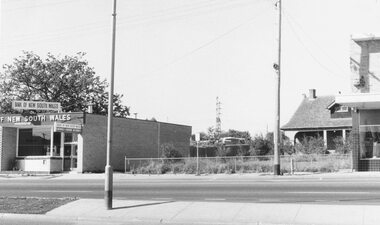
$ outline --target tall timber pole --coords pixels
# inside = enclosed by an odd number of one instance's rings
[[[281,35],[282,5],[282,1],[278,0],[277,4],[278,12],[279,10],[278,31],[278,59],[277,63],[274,64],[274,68],[276,72],[276,85],[275,106],[275,118],[274,139],[274,175],[280,175],[280,158],[279,154],[280,140],[280,134],[281,136],[280,129],[280,101],[281,67]]]
[[[116,0],[114,0],[113,5],[113,12],[112,17],[113,17],[112,40],[111,69],[110,82],[108,104],[108,113],[107,136],[107,150],[106,155],[105,178],[105,201],[107,210],[112,209],[113,193],[113,170],[111,164],[112,141],[113,121],[113,106],[114,78],[115,56],[115,51],[116,29]]]

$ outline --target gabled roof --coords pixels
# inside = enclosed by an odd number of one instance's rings
[[[299,130],[325,128],[337,128],[352,127],[352,118],[331,118],[330,113],[329,106],[334,103],[336,97],[332,96],[319,96],[313,99],[305,97],[296,111],[288,123],[281,127],[282,130]]]

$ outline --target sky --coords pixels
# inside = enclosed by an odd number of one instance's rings
[[[221,130],[235,129],[249,132],[253,135],[273,131],[275,118],[276,75],[272,64],[277,61],[278,47],[278,11],[273,0],[117,0],[116,56],[115,69],[115,92],[124,95],[123,103],[131,107],[131,118],[136,112],[139,119],[155,118],[159,121],[189,125],[193,127],[193,133],[206,131],[208,127],[215,126],[216,116],[216,96],[221,102]],[[380,1],[374,0],[283,0],[281,64],[281,126],[288,122],[309,89],[316,89],[317,96],[350,93],[349,47],[351,34],[366,34],[379,32],[380,10]],[[0,0],[0,65],[9,64],[24,51],[32,51],[44,58],[48,52],[62,56],[85,52],[85,57],[98,76],[109,80],[111,68],[112,0]]]

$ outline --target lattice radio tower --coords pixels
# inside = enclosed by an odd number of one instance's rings
[[[219,97],[216,97],[216,120],[215,133],[216,139],[219,139],[221,132],[221,121],[220,117],[221,113],[221,102],[219,101]]]

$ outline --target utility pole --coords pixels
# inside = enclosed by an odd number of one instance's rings
[[[215,132],[216,136],[215,139],[218,140],[220,136],[221,132],[221,118],[220,120],[221,112],[221,102],[219,101],[219,97],[216,97],[216,121]]]
[[[111,164],[112,141],[113,121],[113,108],[114,78],[115,56],[115,51],[116,29],[116,0],[114,0],[113,5],[113,15],[112,13],[113,18],[112,39],[111,67],[110,84],[109,90],[108,107],[108,113],[107,136],[107,149],[106,156],[105,177],[105,201],[107,210],[112,209],[113,191],[113,170]]]
[[[274,139],[274,175],[280,175],[280,159],[279,155],[280,137],[281,133],[280,132],[280,100],[281,68],[281,24],[282,4],[281,0],[278,0],[277,4],[276,4],[279,11],[278,30],[278,62],[273,65],[274,68],[276,72],[276,85],[275,106],[275,118]]]
[[[200,137],[200,133],[196,133],[195,135],[196,147],[197,154],[196,165],[196,175],[198,176],[200,175],[199,166],[199,145]]]

